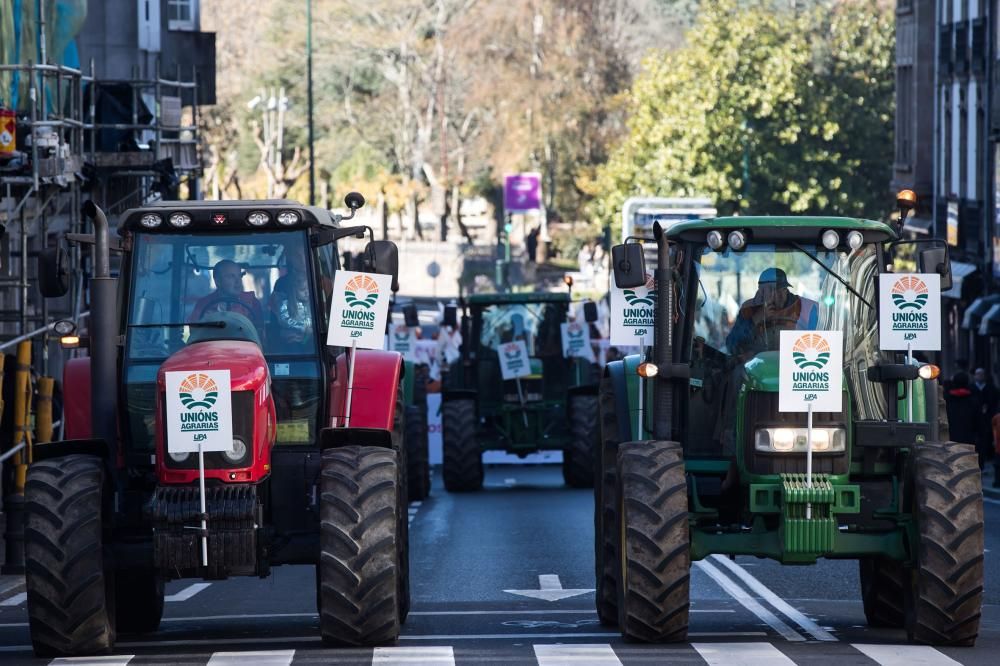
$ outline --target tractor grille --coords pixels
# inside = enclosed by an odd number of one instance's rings
[[[254,391],[233,391],[232,396],[233,437],[242,439],[247,447],[247,452],[243,459],[234,463],[225,458],[221,452],[209,452],[204,454],[205,469],[227,469],[247,467],[251,465],[253,457]],[[184,460],[179,462],[165,454],[165,465],[171,469],[182,470],[198,468],[198,459],[196,454],[191,454]],[[165,412],[163,415],[165,424]]]
[[[778,393],[753,391],[748,394],[747,405],[745,443],[745,458],[749,463],[750,473],[769,475],[785,473],[804,473],[806,469],[806,453],[763,453],[755,450],[754,432],[759,428],[768,427],[789,427],[806,428],[808,416],[804,413],[779,413],[778,408],[779,400]],[[849,458],[847,452],[827,453],[813,453],[813,472],[817,474],[846,474],[849,470]],[[814,413],[813,418],[813,427],[846,427],[842,414]]]
[[[543,398],[543,387],[541,378],[533,379],[529,379],[521,378],[521,388],[526,402],[540,402]],[[503,381],[504,391],[504,401],[510,403],[520,403],[516,381],[513,380]]]

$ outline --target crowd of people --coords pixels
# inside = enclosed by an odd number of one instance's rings
[[[972,376],[965,370],[960,368],[945,386],[945,398],[950,436],[950,440],[975,445],[978,454],[980,470],[985,470],[987,463],[992,462],[994,470],[993,487],[1000,488],[1000,407],[997,387],[993,384],[984,368],[976,368]]]

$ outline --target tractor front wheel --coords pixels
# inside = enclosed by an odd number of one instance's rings
[[[928,443],[912,448],[910,499],[919,543],[915,544],[916,564],[911,573],[912,579],[905,587],[905,624],[910,641],[935,645],[970,646],[975,645],[980,622],[984,584],[984,519],[981,478],[976,451],[971,445],[952,443]]]
[[[470,399],[446,400],[442,406],[443,448],[443,474],[445,487],[450,492],[476,491],[482,488],[484,476],[481,451],[476,438],[476,416],[475,401]]]
[[[594,463],[596,444],[598,440],[598,397],[594,395],[572,395],[569,400],[568,408],[570,427],[570,440],[563,453],[563,474],[566,484],[575,488],[590,488],[594,486]]]
[[[863,606],[868,625],[874,627],[883,627],[900,628],[904,626],[904,583],[906,574],[902,562],[876,557],[864,557],[859,560],[859,567]]]
[[[398,514],[401,504],[400,470],[396,451],[378,447],[349,446],[324,451],[321,476],[319,590],[320,629],[324,642],[331,645],[366,646],[394,643],[398,638],[400,627],[401,584],[400,541],[403,537]]]
[[[620,519],[621,539],[620,553],[621,577],[618,595],[619,629],[626,640],[649,642],[681,642],[687,639],[690,601],[690,538],[688,522],[688,498],[682,447],[677,441],[647,441],[622,443],[618,452],[617,495]]]
[[[431,478],[429,459],[427,414],[426,407],[411,405],[406,408],[405,444],[407,451],[408,495],[409,502],[424,500],[429,494],[431,482]]]
[[[595,457],[595,480],[594,484],[595,500],[594,513],[596,600],[598,617],[603,625],[616,625],[618,621],[617,599],[618,579],[620,575],[620,567],[618,558],[620,531],[616,494],[617,457],[619,433],[613,386],[610,379],[606,378],[601,381],[599,397],[600,446]]]
[[[116,627],[118,631],[125,633],[151,633],[159,628],[164,607],[164,578],[151,569],[127,569],[115,571],[115,593]]]
[[[36,655],[47,657],[105,654],[112,650],[115,642],[114,572],[103,544],[103,517],[104,467],[99,457],[86,455],[69,456],[36,462],[29,467],[25,489],[25,548],[27,603],[30,633]]]

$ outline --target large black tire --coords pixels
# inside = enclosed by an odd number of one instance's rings
[[[470,399],[445,400],[442,407],[443,447],[443,475],[445,487],[449,492],[459,492],[474,491],[482,489],[484,475],[482,460],[482,452],[476,439],[476,416],[475,401]]]
[[[568,411],[570,430],[570,440],[563,452],[563,462],[562,467],[564,479],[567,485],[576,488],[592,488],[594,484],[594,460],[599,438],[598,395],[574,395],[569,398]]]
[[[904,626],[904,586],[907,575],[902,562],[876,557],[864,557],[859,560],[859,570],[863,605],[868,625],[874,627],[900,628]]]
[[[409,523],[408,519],[409,487],[408,477],[409,465],[406,436],[409,415],[403,400],[403,391],[398,391],[394,418],[392,440],[394,449],[397,453],[398,482],[399,486],[397,515],[399,523],[398,528],[398,555],[400,567],[399,584],[399,618],[401,623],[405,623],[409,612],[411,603],[410,594],[408,538]]]
[[[935,645],[958,646],[974,646],[979,631],[984,583],[984,520],[981,477],[976,450],[971,445],[952,443],[928,443],[912,449],[911,503],[919,540],[916,550],[916,566],[912,571],[912,579],[906,587],[906,628],[910,641]]]
[[[107,654],[115,644],[114,575],[103,541],[102,497],[104,490],[104,469],[100,458],[87,455],[69,455],[32,464],[28,470],[25,492],[26,529],[25,534],[26,584],[30,634],[36,655],[47,657]]]
[[[621,578],[618,595],[619,627],[624,639],[647,642],[681,642],[687,639],[690,601],[690,538],[688,522],[688,497],[682,448],[678,442],[646,440],[621,444],[618,453],[617,493],[621,527]]]
[[[378,447],[349,446],[324,451],[321,477],[319,590],[321,635],[325,643],[333,645],[368,646],[395,643],[400,632],[400,565],[399,476],[398,456],[395,451]]]
[[[428,432],[426,402],[423,407],[416,405],[411,405],[406,408],[406,421],[405,440],[407,452],[408,496],[410,502],[423,500],[429,495],[431,484],[431,474],[429,460]]]
[[[613,387],[610,379],[606,378],[601,381],[599,398],[600,428],[600,455],[595,456],[595,500],[594,515],[596,602],[598,616],[602,624],[610,626],[618,625],[618,580],[620,576],[620,566],[618,557],[620,540],[620,529],[616,497],[617,457],[619,432]]]
[[[164,607],[164,579],[152,569],[130,569],[115,571],[115,591],[116,629],[122,633],[150,633],[159,629]]]

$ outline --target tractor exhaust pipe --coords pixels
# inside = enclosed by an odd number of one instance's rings
[[[654,363],[661,369],[670,368],[673,361],[672,347],[673,339],[673,295],[672,272],[669,265],[669,247],[659,222],[655,222],[653,231],[657,247],[657,266],[654,272],[654,278],[657,291],[656,311],[654,331]],[[673,383],[670,378],[661,374],[654,379],[653,396],[654,415],[653,435],[656,440],[672,440],[673,400]]]
[[[117,279],[110,276],[110,249],[109,226],[105,213],[92,200],[83,204],[83,214],[93,221],[95,237],[93,252],[94,275],[90,281],[91,305],[90,328],[91,384],[91,401],[92,437],[102,439],[107,443],[112,465],[117,458],[118,449],[117,398]]]

